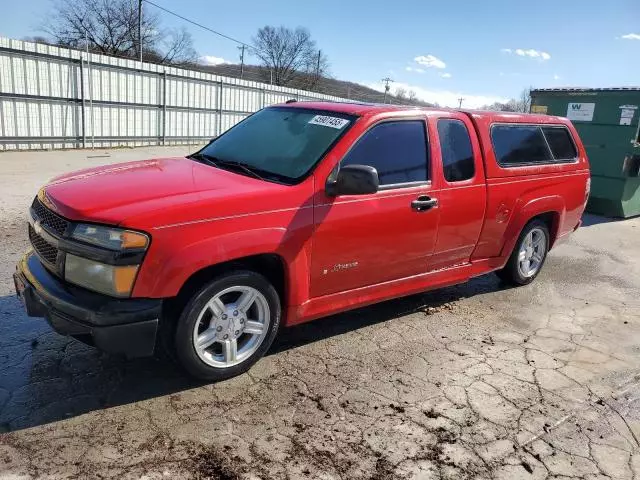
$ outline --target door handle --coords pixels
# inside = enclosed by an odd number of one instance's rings
[[[411,208],[419,212],[426,211],[438,205],[438,200],[425,195],[421,195],[416,199],[411,202]]]

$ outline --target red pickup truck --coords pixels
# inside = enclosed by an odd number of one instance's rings
[[[191,156],[134,162],[84,170],[58,177],[41,189],[30,207],[29,237],[33,248],[20,260],[13,280],[29,316],[43,316],[60,333],[71,335],[104,350],[133,357],[153,354],[157,344],[169,344],[188,373],[205,379],[222,379],[245,371],[265,353],[281,328],[379,301],[454,284],[494,271],[506,282],[524,286],[539,274],[549,249],[579,227],[590,188],[588,159],[575,129],[567,119],[551,116],[353,104],[296,102],[266,108],[255,113]]]

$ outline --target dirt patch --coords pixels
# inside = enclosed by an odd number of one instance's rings
[[[394,474],[394,466],[387,460],[383,458],[379,458],[375,464],[375,471],[369,480],[391,480],[397,478]]]
[[[427,306],[424,310],[425,315],[433,315],[438,313],[445,312],[453,313],[460,308],[456,303],[446,302],[439,305],[433,305]]]
[[[225,453],[214,447],[209,447],[193,446],[186,451],[190,454],[189,460],[185,464],[188,470],[196,480],[240,480],[243,474],[247,472],[248,468],[240,462],[231,460]]]
[[[424,411],[424,415],[428,418],[434,419],[439,417],[440,415],[432,409],[427,409],[429,410]]]

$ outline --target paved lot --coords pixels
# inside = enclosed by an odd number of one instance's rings
[[[125,361],[104,355],[52,332],[43,321],[26,318],[12,292],[11,271],[26,245],[25,211],[38,186],[56,173],[82,166],[162,154],[162,149],[112,151],[111,156],[85,159],[87,152],[0,154],[0,426],[0,478],[320,478],[324,479],[457,478],[543,479],[547,478],[628,479],[640,477],[640,218],[612,223],[592,216],[568,243],[554,250],[538,280],[526,288],[504,289],[492,274],[457,287],[398,300],[317,321],[285,332],[268,355],[246,375],[217,384],[196,384],[184,378],[174,365],[160,360]]]

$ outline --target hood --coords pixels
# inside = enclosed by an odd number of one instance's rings
[[[223,216],[239,215],[256,211],[291,207],[290,196],[280,194],[293,187],[272,183],[213,167],[185,158],[166,158],[117,164],[78,171],[57,177],[44,187],[48,205],[64,217],[78,221],[89,221],[142,228]]]

